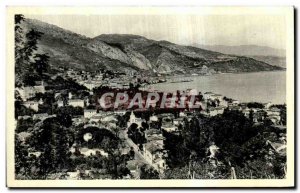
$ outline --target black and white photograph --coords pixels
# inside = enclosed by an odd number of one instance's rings
[[[7,7],[7,36],[10,41],[8,51],[8,73],[7,113],[7,178],[9,187],[277,187],[289,187],[294,185],[294,14],[293,7],[144,7],[84,8],[61,7],[55,8]]]

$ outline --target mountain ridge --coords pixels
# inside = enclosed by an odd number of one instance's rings
[[[206,45],[198,44],[196,43],[191,45],[197,47],[201,48],[206,49],[213,51],[221,52],[225,54],[229,54],[247,56],[270,56],[285,57],[286,55],[285,50],[283,49],[273,48],[268,46],[250,45],[239,45],[235,46],[219,45]]]
[[[148,39],[142,36],[129,34],[102,34],[93,38],[90,38],[38,20],[26,19],[23,24],[26,29],[34,29],[44,34],[38,44],[39,50],[50,55],[50,64],[53,66],[65,67],[93,71],[98,68],[102,68],[110,70],[125,72],[137,71],[148,71],[152,73],[167,73],[171,74],[184,73],[196,73],[201,70],[201,67],[206,66],[210,69],[221,72],[250,72],[259,71],[282,70],[282,68],[270,65],[264,62],[258,61],[252,58],[243,57],[216,52],[190,46],[179,45],[166,41],[159,41]]]

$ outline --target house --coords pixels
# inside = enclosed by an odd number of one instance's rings
[[[228,107],[228,101],[227,101],[223,99],[221,101],[220,99],[219,106],[223,106]]]
[[[285,141],[282,143],[270,142],[272,141],[267,140],[266,142],[266,146],[267,145],[275,152],[279,155],[282,156],[286,156],[286,152],[287,146]]]
[[[106,114],[108,115],[103,115],[101,119],[100,120],[101,122],[106,123],[116,123],[118,121],[114,114]]]
[[[157,144],[161,144],[159,145],[163,146],[165,138],[163,136],[160,130],[154,129],[148,129],[150,130],[146,130],[145,133],[145,137],[148,143],[149,142],[155,142]]]
[[[177,118],[173,120],[173,124],[176,126],[180,125],[183,121],[184,120],[181,116],[180,118]]]
[[[279,115],[273,114],[272,115],[268,115],[268,119],[271,120],[273,124],[278,125],[280,124],[281,118]]]
[[[68,102],[69,105],[75,107],[80,107],[84,108],[84,100],[80,99],[70,99]]]
[[[278,108],[274,107],[274,108],[269,109],[266,111],[268,116],[273,115],[280,116],[281,110]]]
[[[211,94],[210,97],[211,100],[214,100],[223,101],[223,95],[217,94]]]
[[[91,118],[90,116],[90,121],[88,122],[93,123],[93,122],[96,123],[100,123],[103,117],[104,116],[100,114],[97,114],[93,115]]]
[[[150,115],[149,121],[152,122],[158,122],[158,117],[156,115],[152,115],[151,117]]]
[[[180,112],[179,115],[179,117],[186,117],[187,116],[186,112]]]
[[[155,157],[153,161],[153,167],[157,170],[161,172],[162,172],[167,169],[167,167],[166,160],[159,156],[157,157]]]
[[[27,101],[28,99],[33,97],[38,93],[45,93],[45,86],[43,85],[40,85],[36,86],[28,86],[20,88],[16,88],[16,89],[18,92],[23,101]]]
[[[227,104],[230,106],[238,106],[240,102],[237,100],[233,100],[229,103]]]
[[[70,91],[68,94],[68,98],[71,99],[73,98],[73,95]]]
[[[92,117],[97,114],[97,110],[95,109],[84,109],[84,118],[88,118],[88,119]]]
[[[203,74],[207,74],[208,73],[208,69],[210,69],[205,65],[204,64],[201,68],[201,73]]]
[[[27,101],[22,104],[27,108],[29,108],[35,111],[38,111],[39,107],[38,109],[39,103],[40,102],[34,101]]]
[[[162,136],[162,134],[160,130],[154,129],[149,129],[145,131],[145,138],[148,140],[149,137],[152,136]]]
[[[23,120],[30,119],[32,117],[28,115],[23,115],[25,116],[18,116],[17,120],[18,118],[18,120],[23,119]]]
[[[191,96],[194,95],[195,96],[199,94],[199,92],[195,89],[187,89],[186,91],[187,95]]]
[[[18,139],[23,142],[25,142],[27,138],[28,139],[31,135],[31,133],[27,132],[21,132],[17,134]]]
[[[96,155],[98,154],[103,156],[108,157],[108,152],[107,154],[104,150],[96,148],[92,149],[86,148],[80,148],[78,149],[80,153],[84,155],[84,157],[86,157]],[[77,150],[76,149],[75,147],[71,147],[70,150],[71,153],[73,153]]]
[[[129,160],[128,162],[127,160],[127,164],[126,166],[129,170],[134,179],[139,179],[139,174],[140,176],[139,172],[139,168],[138,163],[136,160]]]
[[[207,110],[207,114],[210,116],[215,116],[219,114],[223,114],[224,112],[225,107],[221,106],[217,106],[219,107],[212,107]]]
[[[156,170],[161,171],[165,170],[167,168],[166,166],[166,162],[164,158],[165,152],[163,148],[163,145],[151,141],[145,144],[143,144],[143,155],[144,157]]]
[[[178,129],[177,128],[175,125],[168,123],[167,124],[163,124],[161,127],[161,129],[162,129],[168,132],[174,132]]]
[[[213,94],[214,96],[214,93],[212,92],[206,92],[203,94],[203,98],[206,100],[210,99]]]
[[[114,114],[119,115],[125,115],[126,114],[126,110],[116,110],[115,109]]]
[[[83,85],[90,90],[93,90],[93,88],[97,87],[93,82],[89,81],[85,82],[84,81]]]
[[[39,120],[37,119],[42,120],[43,120],[49,117],[50,116],[46,113],[41,113],[39,114],[34,114],[33,116],[33,120]]]
[[[270,102],[266,102],[268,103],[263,103],[265,109],[269,109],[272,105],[272,103]]]
[[[28,152],[28,154],[29,158],[31,156],[40,157],[42,153],[43,152],[37,151],[33,151],[35,152]]]
[[[59,107],[63,107],[64,105],[64,101],[59,99],[57,102],[57,106]]]
[[[138,125],[138,127],[142,127],[142,122],[144,122],[144,120],[140,118],[137,118],[134,114],[132,110],[128,123],[127,122],[127,127],[131,127],[129,126],[134,123]]]

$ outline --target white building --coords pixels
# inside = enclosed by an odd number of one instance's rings
[[[68,103],[70,106],[77,107],[82,107],[83,109],[84,105],[84,100],[78,99],[72,99],[68,101]]]
[[[82,155],[83,153],[84,157],[86,157],[96,155],[98,154],[96,153],[98,153],[103,156],[108,157],[108,152],[107,154],[104,150],[96,148],[95,149],[81,148],[79,150]],[[72,153],[75,152],[75,148],[71,148],[70,150]]]
[[[165,158],[164,160],[164,156],[163,147],[159,144],[154,143],[156,142],[149,142],[143,145],[143,155],[144,157],[156,170],[161,171],[165,170],[167,168]]]
[[[137,118],[134,114],[132,110],[128,123],[127,122],[127,127],[131,127],[129,126],[134,123],[138,125],[138,127],[141,127],[142,125],[143,119],[139,118]]]
[[[173,122],[174,125],[177,126],[182,123],[183,123],[183,118],[176,118],[178,119],[174,119]]]
[[[63,107],[64,105],[64,104],[63,100],[58,100],[57,103],[58,107]]]
[[[150,117],[149,120],[151,122],[158,122],[158,117],[155,115],[154,115]]]
[[[28,100],[28,99],[33,97],[38,93],[45,93],[45,89],[44,85],[40,85],[38,86],[29,86],[20,88],[16,88],[16,89],[20,95],[20,96],[24,101]]]
[[[188,115],[184,112],[180,112],[179,115],[179,117],[186,117]]]
[[[39,120],[37,119],[44,120],[50,116],[46,113],[41,113],[39,114],[34,114],[33,116],[33,120]]]
[[[114,114],[119,115],[125,115],[126,114],[126,110],[116,110],[115,109]]]
[[[215,100],[219,100],[219,101],[223,100],[223,95],[217,94],[212,94],[210,97],[210,99]]]
[[[229,104],[232,106],[238,106],[240,102],[237,100],[231,100],[233,101]]]
[[[161,126],[161,130],[162,129],[168,132],[173,132],[177,130],[177,127],[175,125],[171,124],[164,124]]]
[[[221,99],[219,105],[222,106],[228,107],[228,101],[222,99],[222,101]]]
[[[209,116],[215,116],[219,114],[223,114],[224,112],[224,110],[225,108],[221,106],[217,107],[215,107],[209,108],[207,113],[208,113]]]
[[[214,96],[214,93],[210,92],[206,92],[203,94],[203,98],[206,100],[210,99],[213,94]]]
[[[97,114],[97,110],[95,109],[84,109],[84,118],[90,118],[95,115]]]
[[[73,98],[73,95],[70,91],[68,94],[68,98],[71,99]]]
[[[24,106],[31,109],[35,111],[38,111],[39,107],[38,109],[39,102],[35,101],[27,101],[23,103]]]
[[[89,122],[91,123],[95,123],[99,124],[103,118],[103,115],[99,114],[96,114],[91,117]]]
[[[266,102],[268,103],[263,103],[265,109],[267,109],[271,107],[272,105],[272,103],[270,102]]]

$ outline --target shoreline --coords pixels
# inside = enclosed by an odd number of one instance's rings
[[[251,102],[261,102],[259,103],[271,102],[274,104],[282,104],[287,103],[286,96],[286,91],[284,100],[280,100],[281,96],[277,93],[272,91],[273,95],[271,94],[269,98],[264,92],[261,97],[257,97],[257,92],[253,91],[254,87],[252,86],[252,92],[251,90],[251,86],[250,84],[249,97],[243,97],[243,95],[234,93],[239,91],[234,91],[235,88],[240,90],[241,93],[246,93],[247,88],[245,86],[243,87],[234,84],[232,85],[228,84],[223,86],[233,91],[231,93],[225,92],[221,89],[222,80],[228,80],[234,81],[236,77],[242,79],[240,76],[246,75],[248,74],[253,76],[248,77],[243,80],[244,83],[248,78],[251,80],[255,79],[256,75],[254,74],[266,74],[266,78],[268,79],[267,75],[270,72],[270,77],[275,77],[271,73],[280,73],[280,78],[286,76],[286,74],[281,74],[285,72],[285,70],[278,70],[276,71],[265,71],[253,72],[247,73],[249,72],[237,73],[228,73],[216,74],[208,76],[198,75],[200,76],[172,76],[166,77],[167,82],[152,84],[148,85],[146,89],[152,89],[156,90],[163,91],[173,92],[177,90],[193,89],[193,88],[200,92],[211,92],[229,97],[246,103]],[[174,77],[189,78],[194,81],[188,82],[183,82],[171,83],[169,79]],[[220,89],[213,89],[209,87],[211,81],[215,82],[219,85]],[[225,75],[223,76],[216,76],[218,75]],[[206,81],[208,81],[207,85],[206,85]],[[280,85],[282,83],[276,83]],[[201,84],[204,85],[206,86],[201,86]],[[261,75],[257,77],[261,77]],[[219,81],[216,79],[220,79]],[[226,76],[229,75],[231,76]],[[260,89],[261,90],[264,88]]]
[[[189,74],[191,75],[186,74],[180,75],[166,75],[166,78],[171,77],[200,77],[198,76],[203,77],[212,76],[226,74],[250,74],[257,73],[272,72],[279,72],[286,71],[286,69],[282,69],[284,70],[279,70],[265,71],[261,71],[245,72],[228,72],[216,73],[209,75],[200,75],[202,74],[195,75]]]

